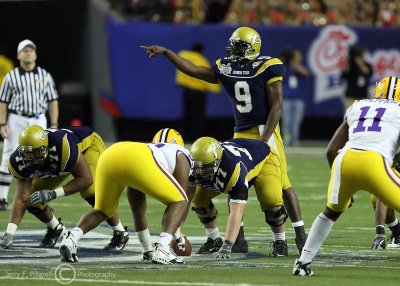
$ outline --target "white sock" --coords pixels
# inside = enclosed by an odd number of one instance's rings
[[[161,232],[160,234],[160,238],[158,242],[159,243],[163,246],[168,246],[171,242],[173,237],[172,234],[170,234],[165,232]]]
[[[153,249],[152,245],[151,236],[148,228],[144,229],[146,230],[140,231],[136,231],[136,234],[143,249],[143,252],[152,251]]]
[[[72,235],[76,238],[76,239],[78,242],[83,235],[83,231],[82,229],[78,227],[75,227],[70,231]]]
[[[125,229],[122,224],[120,220],[119,223],[115,226],[111,226],[112,230],[115,231],[125,231]]]
[[[286,240],[285,236],[285,232],[281,233],[273,233],[273,240],[275,241],[280,240],[284,240],[282,241]]]
[[[54,229],[55,229],[56,226],[60,223],[58,219],[53,215],[53,218],[48,222],[46,224],[49,228]]]
[[[221,237],[220,236],[219,228],[217,227],[215,228],[207,228],[205,229],[206,233],[207,236],[214,240],[217,238]]]
[[[12,223],[8,223],[7,227],[6,232],[7,233],[14,236],[16,231],[18,227],[16,224]]]
[[[314,221],[312,225],[307,239],[301,255],[299,260],[303,263],[313,262],[312,261],[316,255],[320,248],[322,244],[328,236],[333,226],[334,222],[330,219],[326,217],[323,213],[320,213]]]

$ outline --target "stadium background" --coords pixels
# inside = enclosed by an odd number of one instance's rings
[[[158,129],[168,126],[179,130],[183,107],[181,103],[181,89],[174,84],[175,69],[163,58],[149,60],[139,45],[156,44],[166,45],[176,51],[190,47],[194,41],[201,41],[205,45],[207,58],[212,62],[224,55],[225,45],[234,27],[225,24],[181,25],[166,23],[153,23],[122,19],[108,9],[107,2],[99,0],[74,1],[61,0],[57,1],[22,1],[0,2],[1,39],[8,47],[7,56],[16,62],[15,48],[20,40],[29,38],[38,45],[38,63],[53,74],[60,94],[61,115],[60,126],[80,123],[92,126],[108,141],[125,140],[149,140]],[[400,53],[396,39],[400,38],[400,28],[371,28],[347,26],[298,26],[254,25],[263,38],[262,54],[277,57],[283,48],[297,47],[305,53],[305,64],[313,74],[307,81],[306,116],[302,125],[301,139],[314,140],[328,140],[340,122],[343,114],[342,97],[345,83],[340,79],[340,66],[345,59],[348,47],[353,44],[360,44],[366,47],[375,72],[370,84],[372,90],[376,79],[389,74],[400,74]],[[233,126],[232,110],[226,95],[208,94],[207,134],[222,140],[231,137]]]

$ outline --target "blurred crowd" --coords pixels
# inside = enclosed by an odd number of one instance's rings
[[[232,25],[269,24],[286,25],[310,25],[317,26],[329,24],[342,24],[374,27],[388,27],[397,26],[400,6],[400,0],[108,0],[112,8],[128,18],[158,22],[170,22],[178,24],[187,23],[224,23]]]

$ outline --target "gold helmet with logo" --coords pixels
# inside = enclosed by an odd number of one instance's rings
[[[207,185],[212,182],[214,178],[220,164],[223,153],[223,149],[221,144],[215,139],[211,137],[201,137],[195,141],[191,147],[190,152],[192,156],[194,163],[194,167],[193,174],[195,178],[199,181],[200,185]]]
[[[155,134],[155,135],[152,141],[152,143],[173,143],[177,144],[181,146],[184,146],[184,142],[182,137],[179,132],[171,128],[165,128],[160,130]]]
[[[247,27],[240,27],[234,31],[230,38],[229,37],[228,45],[226,49],[228,58],[235,62],[242,62],[245,60],[251,61],[257,58],[260,52],[261,48],[261,40],[260,36],[257,31],[251,28]]]
[[[37,125],[32,125],[25,128],[19,135],[18,148],[19,153],[22,158],[24,163],[29,167],[43,164],[48,155],[48,136],[46,131],[41,127]]]
[[[388,76],[380,80],[376,85],[376,86],[374,94],[374,98],[381,99],[388,99],[400,102],[400,78],[393,76]]]

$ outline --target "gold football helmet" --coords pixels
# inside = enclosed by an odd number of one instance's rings
[[[381,99],[388,99],[400,102],[400,78],[393,76],[388,76],[380,80],[376,85],[376,86],[374,94],[374,98]]]
[[[46,131],[41,127],[37,125],[32,125],[27,127],[20,133],[19,138],[19,144],[18,149],[19,153],[22,158],[24,163],[29,167],[43,164],[48,155],[48,136]]]
[[[179,132],[171,128],[165,128],[160,130],[155,134],[155,135],[152,141],[152,143],[174,143],[184,147],[184,142],[182,137]]]
[[[241,62],[245,60],[253,61],[259,55],[261,47],[261,40],[260,36],[257,31],[251,28],[247,27],[241,27],[236,29],[233,33],[229,39],[227,49],[226,47],[228,58],[235,62]]]
[[[192,156],[194,163],[194,168],[193,173],[195,178],[199,181],[200,185],[207,185],[212,182],[214,178],[219,166],[221,162],[223,151],[221,144],[215,139],[211,137],[201,137],[195,141],[191,147],[190,152]]]

